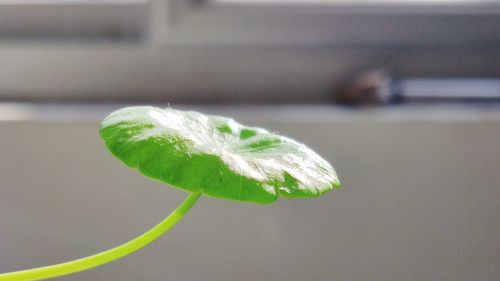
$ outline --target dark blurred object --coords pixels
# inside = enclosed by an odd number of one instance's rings
[[[360,75],[355,79],[342,84],[336,91],[335,101],[340,104],[352,106],[365,106],[390,103],[427,103],[466,102],[470,103],[483,102],[500,102],[500,79],[472,78],[419,78],[393,79],[382,70],[373,70]]]
[[[387,102],[391,94],[391,81],[388,75],[382,70],[373,70],[360,75],[351,81],[349,81],[340,85],[335,92],[335,101],[340,104],[352,106],[369,105],[374,105]]]

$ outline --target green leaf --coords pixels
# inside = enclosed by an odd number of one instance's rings
[[[114,112],[104,119],[101,125],[100,133],[110,151],[128,166],[139,169],[142,174],[181,189],[191,192],[200,192],[213,197],[264,203],[270,203],[281,197],[290,198],[319,196],[341,185],[332,166],[309,148],[291,139],[271,133],[264,129],[244,126],[229,118],[206,115],[197,112],[141,106],[124,108]]]

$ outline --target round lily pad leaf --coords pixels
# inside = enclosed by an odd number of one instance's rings
[[[146,106],[124,108],[114,112],[104,119],[101,125],[100,133],[110,151],[128,166],[139,169],[142,174],[189,192],[200,192],[213,197],[263,203],[271,203],[279,197],[291,198],[319,196],[341,185],[332,166],[309,148],[289,138],[277,135],[261,128],[244,126],[229,118],[207,115],[191,111],[182,111],[168,108],[164,109]]]

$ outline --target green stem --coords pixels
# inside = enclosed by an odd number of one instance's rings
[[[165,219],[147,232],[136,238],[126,243],[106,251],[93,255],[79,259],[63,263],[36,268],[0,274],[0,281],[24,281],[41,280],[70,274],[82,271],[96,267],[113,261],[126,256],[146,246],[156,240],[179,222],[200,197],[201,193],[191,193],[180,206]]]

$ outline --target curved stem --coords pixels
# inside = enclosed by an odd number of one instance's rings
[[[36,268],[0,274],[0,281],[24,281],[41,280],[70,274],[82,271],[96,267],[113,261],[128,255],[146,246],[156,240],[179,222],[200,197],[201,193],[191,193],[180,206],[165,219],[147,232],[136,238],[126,243],[106,251],[86,257],[63,263]]]

